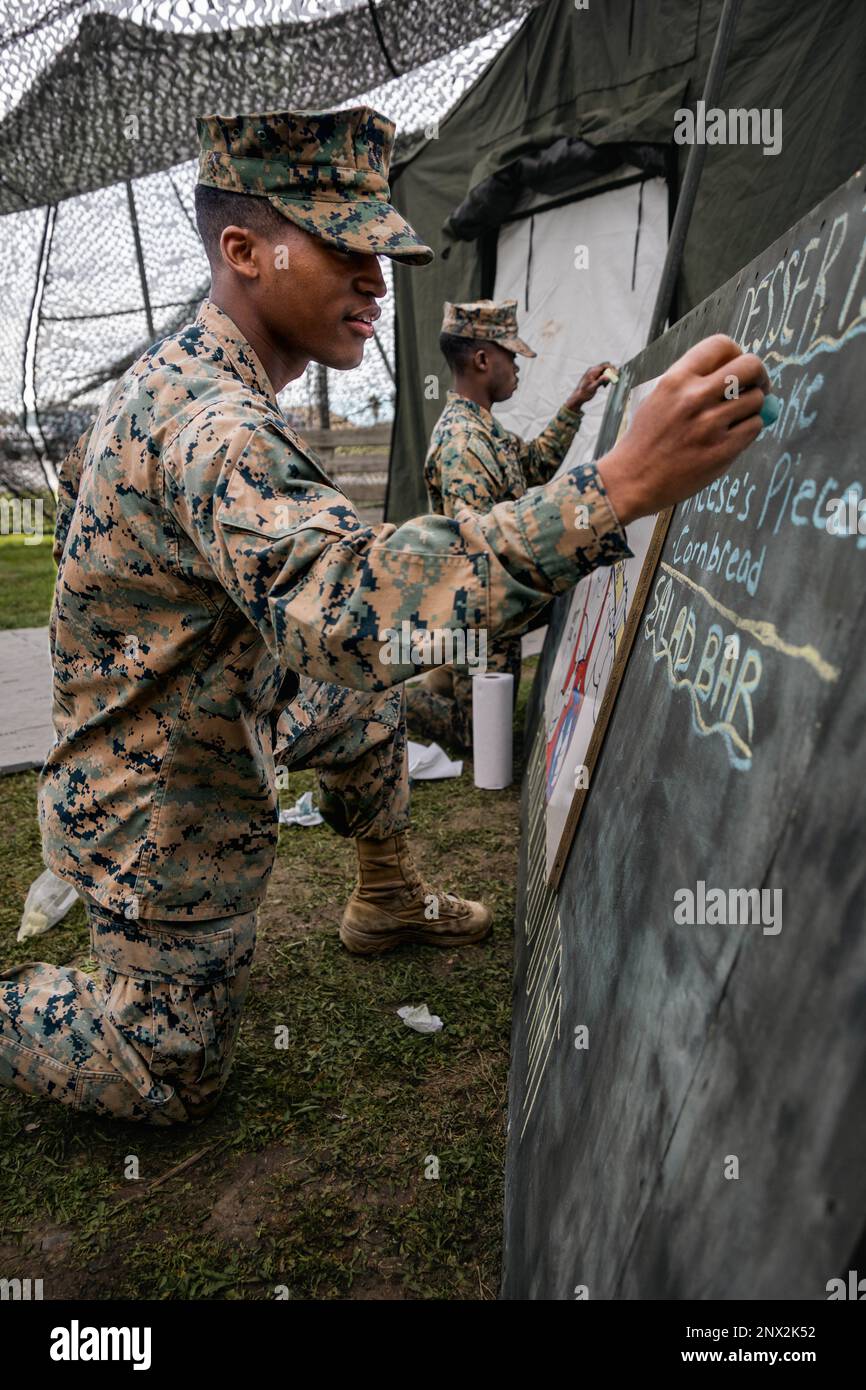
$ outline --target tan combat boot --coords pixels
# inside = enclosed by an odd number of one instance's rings
[[[490,932],[493,914],[483,904],[432,890],[421,878],[414,864],[405,832],[384,840],[360,839],[355,840],[359,866],[359,881],[348,902],[340,927],[340,938],[348,950],[357,954],[379,954],[405,943],[417,943],[452,948],[480,941]]]

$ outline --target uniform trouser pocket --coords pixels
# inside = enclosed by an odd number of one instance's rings
[[[203,1085],[214,1077],[230,1022],[229,985],[225,978],[208,985],[140,979],[107,969],[103,977],[106,1000],[105,1016],[107,1021],[133,1048],[143,1061],[146,1071],[154,1080],[167,1082],[185,1091]]]
[[[176,1111],[178,1101],[188,1117],[205,1112],[218,1097],[229,1074],[248,984],[255,942],[255,913],[224,918],[179,930],[175,924],[129,921],[93,908],[91,915],[92,952],[102,969],[105,1035],[119,1072],[138,1093],[143,1106]],[[109,1082],[93,1079],[81,1099],[86,1108],[113,1109]]]

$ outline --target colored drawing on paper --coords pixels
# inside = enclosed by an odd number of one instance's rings
[[[544,715],[546,740],[545,789],[547,867],[550,874],[577,788],[586,785],[586,756],[617,654],[623,642],[629,611],[655,528],[655,517],[648,517],[630,525],[627,534],[633,557],[595,571],[575,587],[566,623],[545,693]],[[618,436],[627,429],[633,412],[655,385],[654,379],[632,389],[624,408]]]

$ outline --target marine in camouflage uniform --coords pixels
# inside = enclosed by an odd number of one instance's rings
[[[276,765],[319,768],[321,808],[329,824],[359,846],[360,882],[347,909],[352,949],[377,950],[399,938],[458,944],[483,925],[481,905],[444,898],[441,920],[417,922],[420,882],[405,844],[408,804],[402,684],[415,668],[393,663],[384,630],[484,628],[505,635],[592,569],[630,553],[595,467],[579,468],[517,502],[392,525],[367,526],[282,415],[260,357],[222,308],[207,299],[194,322],[147,350],[119,381],[62,469],[55,555],[59,566],[51,622],[55,742],[41,774],[39,804],[45,863],[86,898],[98,979],[73,968],[31,963],[0,973],[0,1081],[99,1114],[163,1125],[200,1117],[212,1109],[229,1072],[254,953],[257,908],[264,898],[278,840]],[[432,254],[388,202],[387,170],[393,125],[362,107],[350,112],[210,118],[200,123],[202,181],[266,198],[293,222],[332,245],[424,264]]]
[[[531,358],[537,355],[518,334],[516,300],[482,300],[467,304],[445,303],[440,343],[454,371],[455,383],[432,434],[424,468],[429,508],[434,513],[454,518],[465,507],[485,514],[498,503],[523,497],[528,489],[548,482],[562,462],[582,421],[581,402],[591,398],[590,383],[596,384],[608,363],[590,369],[571,400],[562,406],[541,434],[528,442],[504,427],[489,407],[495,401],[507,399],[517,387],[514,354]],[[472,743],[472,666],[457,665],[430,672],[424,679],[407,687],[407,724],[411,733],[468,750]],[[513,674],[515,702],[521,673],[521,635],[487,642],[486,670]],[[488,348],[491,343],[498,351],[491,365],[500,370],[472,380],[471,348]],[[454,350],[468,343],[470,352]]]

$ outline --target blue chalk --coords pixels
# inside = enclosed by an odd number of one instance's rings
[[[766,427],[774,423],[781,413],[782,403],[778,397],[772,394],[767,394],[763,405],[759,413],[763,424]]]

